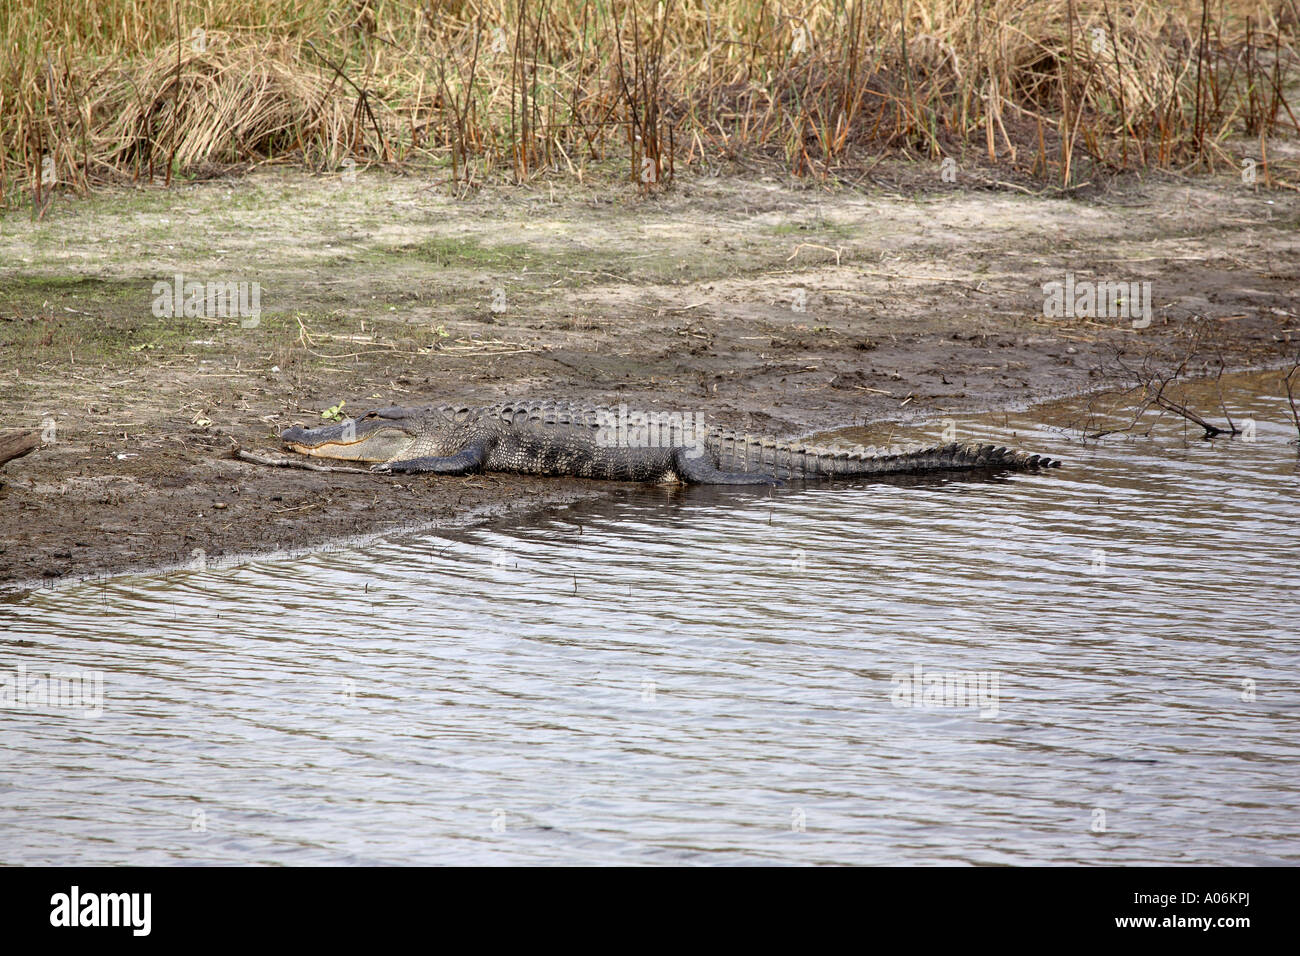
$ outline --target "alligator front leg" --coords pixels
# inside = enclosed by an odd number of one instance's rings
[[[474,444],[453,456],[426,456],[403,460],[395,460],[382,463],[371,467],[373,472],[388,474],[408,473],[434,473],[446,475],[462,475],[476,473],[483,470],[483,466],[486,459],[486,447],[482,444]]]
[[[780,485],[784,483],[768,474],[754,472],[750,473],[723,472],[714,465],[704,453],[690,458],[686,448],[677,448],[674,452],[674,468],[681,480],[688,483],[712,484],[759,485]]]

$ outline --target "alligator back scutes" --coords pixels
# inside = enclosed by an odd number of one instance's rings
[[[447,415],[453,415],[457,421],[473,418],[480,421],[514,427],[542,427],[546,426],[592,428],[611,428],[625,425],[634,426],[650,422],[662,422],[665,429],[677,423],[697,421],[695,413],[653,409],[615,407],[560,401],[539,400],[500,403],[476,408],[466,408],[462,406],[445,406],[440,410]],[[713,431],[710,427],[696,428],[705,435]]]
[[[597,428],[617,412],[596,406],[566,402],[546,401],[522,401],[501,403],[469,410],[470,414],[482,421],[514,427],[552,426]]]

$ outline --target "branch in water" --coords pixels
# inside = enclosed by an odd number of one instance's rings
[[[1300,443],[1300,413],[1297,409],[1296,401],[1293,392],[1292,379],[1295,374],[1300,368],[1300,361],[1298,359],[1282,380],[1286,388],[1288,400],[1292,413],[1294,422],[1296,426],[1298,435],[1297,442]]]
[[[1131,422],[1124,428],[1101,431],[1083,436],[1087,438],[1099,438],[1114,433],[1131,431],[1149,408],[1156,407],[1172,413],[1201,427],[1205,431],[1204,438],[1209,439],[1223,434],[1234,435],[1241,434],[1224,405],[1220,390],[1220,404],[1228,423],[1225,428],[1212,424],[1184,404],[1166,396],[1166,389],[1181,377],[1198,349],[1195,340],[1189,352],[1174,369],[1167,373],[1151,368],[1149,357],[1144,359],[1140,368],[1135,368],[1125,363],[1117,352],[1113,361],[1135,382],[1134,388],[1142,389],[1143,395]],[[1219,378],[1222,374],[1223,364],[1220,359]]]

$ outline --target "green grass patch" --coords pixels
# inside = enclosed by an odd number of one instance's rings
[[[402,247],[403,251],[419,259],[430,262],[442,268],[504,268],[524,265],[530,256],[530,247],[520,244],[482,245],[476,239],[468,237],[433,237],[411,246]]]
[[[782,237],[786,236],[827,240],[850,240],[857,237],[854,229],[847,225],[819,220],[783,223],[769,227],[767,232],[772,235]]]

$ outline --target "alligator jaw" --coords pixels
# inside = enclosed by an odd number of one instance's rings
[[[309,456],[370,463],[387,461],[398,456],[411,445],[415,437],[409,430],[388,419],[368,417],[355,420],[349,419],[339,424],[308,429],[298,424],[284,430],[280,437],[289,449]]]

